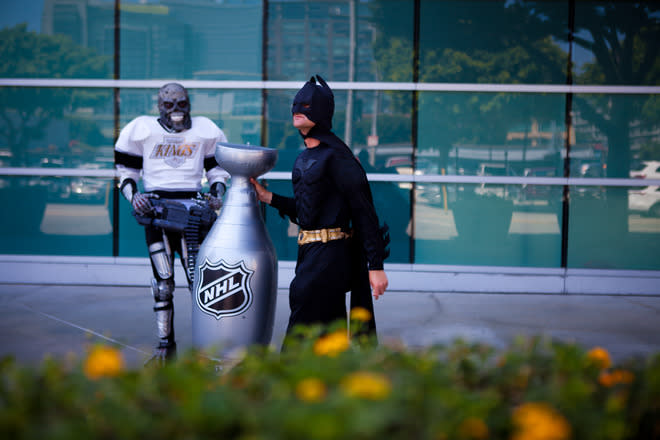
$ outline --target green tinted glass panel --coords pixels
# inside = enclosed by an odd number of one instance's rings
[[[412,81],[412,70],[413,2],[398,0],[382,0],[369,2],[347,1],[268,1],[268,78],[272,80],[303,80],[314,74],[319,74],[329,81]]]
[[[0,185],[0,202],[9,215],[0,215],[0,254],[71,255],[112,256],[112,180],[104,178],[78,177],[13,177],[3,176]]]
[[[262,211],[269,235],[275,247],[278,260],[283,261],[295,261],[297,257],[297,235],[299,230],[297,225],[293,224],[288,217],[281,217],[276,209],[262,204]],[[288,197],[293,197],[292,184],[290,180],[272,180],[266,181],[260,180],[270,191]]]
[[[624,178],[633,177],[660,178],[657,168],[653,166],[660,161],[660,100],[657,95],[625,95],[577,94],[573,97],[573,117],[574,135],[571,140],[571,177],[601,177]]]
[[[359,158],[363,166],[368,173],[401,173],[401,166],[410,166],[412,162],[412,92],[373,91],[353,92],[352,100],[353,104],[353,111],[350,115],[345,111],[339,112],[339,117],[335,119],[337,127],[343,135],[345,141]],[[346,95],[351,92],[342,92]]]
[[[657,85],[660,80],[660,69],[657,61],[660,55],[660,48],[657,44],[660,32],[660,3],[656,1],[638,1],[634,2],[618,1],[577,1],[575,7],[574,74],[574,83],[589,85],[597,84],[612,85]]]
[[[262,5],[260,1],[239,2],[162,2],[121,3],[121,79],[142,79],[165,78],[211,80],[236,79],[245,80],[261,80],[262,14]]]
[[[564,95],[504,93],[453,93],[425,92],[419,96],[417,173],[429,174],[504,176],[524,176],[525,173],[563,175],[563,160],[566,131],[563,120],[565,101]]]
[[[547,1],[535,2],[521,1],[517,2],[484,0],[478,1],[454,0],[450,1],[422,0],[420,8],[420,82],[566,84],[567,46],[561,39],[567,35],[568,2]]]
[[[417,190],[414,211],[415,263],[426,264],[508,266],[537,267],[559,267],[561,256],[561,187],[545,185],[491,185],[453,184],[423,184]]]
[[[660,270],[660,193],[657,186],[631,188],[621,187],[604,189],[597,187],[576,186],[571,188],[568,237],[568,268],[611,269]]]
[[[381,225],[386,222],[389,228],[390,242],[389,247],[391,255],[387,258],[386,263],[410,263],[410,248],[412,243],[411,238],[411,190],[410,184],[391,182],[375,182],[370,182],[374,199],[374,203]]]
[[[138,223],[132,213],[132,209],[131,204],[120,195],[118,206],[119,227],[118,246],[118,256],[123,257],[135,257],[148,258],[149,256],[145,239],[145,234],[144,227]]]
[[[259,145],[261,141],[261,90],[224,90],[202,89],[188,89],[191,105],[191,116],[206,116],[223,130],[229,142]],[[149,90],[143,89],[122,89],[120,94],[121,100],[120,129],[134,118],[141,115],[159,116],[157,105],[158,89]]]
[[[0,59],[5,60],[0,67],[0,77],[25,78],[110,78],[113,72],[114,30],[114,3],[110,1],[82,2],[61,2],[37,0],[28,0],[17,2],[3,2],[0,23]]]
[[[266,110],[267,108],[265,145],[269,147],[278,149],[278,159],[273,171],[291,171],[295,160],[299,152],[303,147],[303,141],[299,133],[292,125],[292,116],[291,109],[296,90],[266,90]]]
[[[108,169],[113,167],[112,139],[113,135],[112,91],[104,89],[72,88],[0,87],[0,100],[3,104],[0,114],[0,144],[3,166],[24,167],[75,168],[101,168]]]

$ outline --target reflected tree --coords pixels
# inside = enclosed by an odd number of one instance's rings
[[[14,27],[0,30],[0,58],[4,61],[0,66],[0,77],[9,78],[99,78],[108,77],[110,57],[98,55],[95,50],[77,45],[68,36],[58,35],[45,35],[29,31],[26,24],[20,24]],[[0,140],[9,148],[11,155],[11,165],[17,167],[30,165],[28,147],[32,141],[43,139],[46,129],[52,120],[71,113],[73,108],[107,106],[109,96],[106,91],[96,91],[62,88],[36,87],[1,87],[0,92],[0,100],[3,104],[0,110]]]
[[[561,84],[565,82],[567,56],[549,29],[558,27],[519,3],[506,1],[474,2],[422,2],[419,82]],[[560,113],[545,106],[537,106],[524,95],[507,93],[489,93],[462,95],[447,93],[423,93],[420,100],[420,130],[418,140],[418,148],[438,148],[440,155],[440,167],[447,167],[449,151],[456,143],[504,145],[507,132],[514,126],[530,126],[532,116],[537,122],[564,120]],[[412,64],[406,57],[413,45],[412,35],[383,29],[382,36],[376,43],[375,51],[379,68],[387,81],[404,81],[409,79]],[[385,1],[378,12],[386,15],[389,2]]]
[[[574,43],[592,55],[592,59],[584,64],[571,66],[575,83],[583,84],[626,85],[660,85],[660,4],[656,2],[575,2],[575,29],[572,35]],[[573,121],[581,120],[597,128],[607,139],[606,177],[629,178],[633,154],[631,150],[631,131],[634,126],[656,129],[658,125],[657,112],[658,99],[654,96],[634,95],[593,95],[574,95]],[[628,194],[615,188],[606,188],[606,199],[599,202],[608,218],[608,230],[604,234],[619,236],[628,230]],[[547,16],[550,20],[568,22],[568,16],[558,16],[545,2],[518,2],[537,17]],[[567,40],[566,35],[556,35],[557,38]],[[646,149],[654,149],[652,145],[646,145]]]
[[[660,2],[576,2],[574,43],[592,54],[592,60],[581,65],[573,65],[575,83],[592,85],[596,84],[613,85],[660,85]],[[595,95],[574,96],[575,109],[581,118],[596,126],[608,139],[607,173],[609,177],[628,178],[631,159],[630,131],[632,123],[653,123],[657,99],[652,96],[647,99],[627,96]],[[564,23],[568,28],[568,17],[558,14],[544,2],[520,2],[520,5],[536,17],[547,17],[551,20]],[[557,34],[557,38],[567,41],[567,34]],[[640,118],[651,117],[649,121],[639,121]],[[654,121],[657,125],[657,113]]]

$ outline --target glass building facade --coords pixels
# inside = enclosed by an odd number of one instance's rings
[[[147,257],[142,231],[117,191],[112,147],[120,129],[138,114],[157,115],[156,96],[159,86],[174,79],[189,88],[194,114],[208,116],[224,130],[230,142],[258,144],[280,149],[276,168],[265,177],[270,189],[289,196],[292,192],[289,176],[294,159],[304,145],[291,124],[290,106],[295,92],[313,73],[323,75],[335,92],[334,130],[352,149],[368,172],[379,217],[390,226],[390,262],[411,265],[660,271],[660,1],[393,0],[298,1],[214,0],[182,1],[28,0],[3,3],[0,24],[0,192],[1,202],[0,255]],[[263,212],[280,261],[295,261],[297,228],[270,208]]]

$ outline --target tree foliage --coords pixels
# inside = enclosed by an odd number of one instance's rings
[[[110,57],[97,54],[95,50],[77,45],[66,35],[46,35],[28,31],[26,24],[20,24],[10,28],[0,29],[0,58],[4,61],[0,66],[0,77],[9,78],[99,78],[108,77]],[[42,139],[49,124],[55,119],[71,113],[73,108],[83,106],[92,107],[105,105],[108,99],[108,93],[81,89],[45,87],[2,87],[0,91],[0,101],[4,103],[0,111],[0,139],[9,149],[12,155],[12,166],[25,166],[28,162],[28,147],[31,141]]]

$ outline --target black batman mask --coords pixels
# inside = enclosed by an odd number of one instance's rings
[[[318,132],[329,132],[332,128],[332,119],[334,112],[334,96],[332,91],[322,77],[316,74],[316,79],[313,77],[298,91],[294,99],[292,107],[292,114],[297,113],[304,114],[308,119],[316,124],[311,131]],[[318,78],[319,84],[315,83]]]

